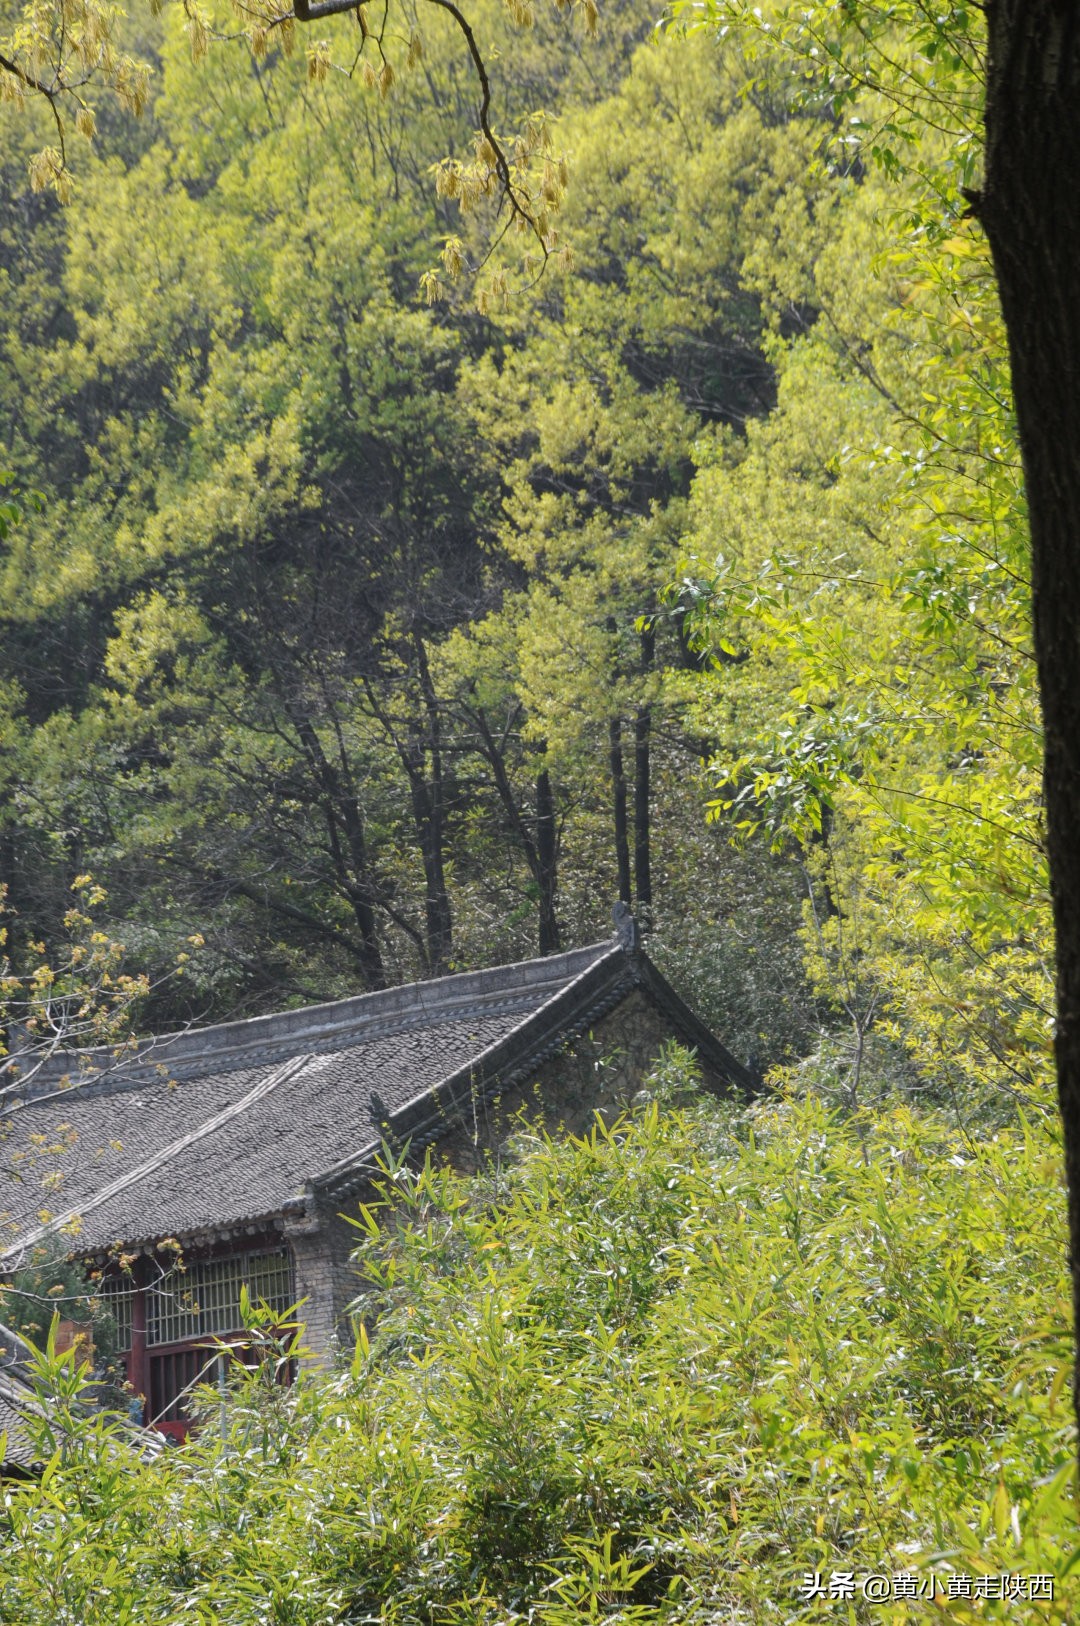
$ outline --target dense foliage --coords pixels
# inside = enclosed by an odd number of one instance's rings
[[[1023,1123],[980,1142],[895,1096],[859,1117],[839,1116],[812,1093],[742,1112],[712,1103],[675,1105],[689,1074],[671,1057],[635,1117],[571,1143],[523,1134],[516,1160],[469,1182],[431,1166],[387,1179],[384,1211],[358,1218],[364,1311],[371,1329],[341,1369],[282,1391],[268,1367],[242,1380],[225,1409],[210,1389],[199,1443],[139,1467],[96,1432],[45,1440],[52,1462],[41,1484],[8,1489],[0,1620],[70,1626],[227,1621],[232,1626],[386,1623],[756,1622],[821,1618],[823,1608],[852,1621],[939,1618],[928,1603],[825,1605],[799,1596],[807,1571],[919,1575],[1035,1573],[1056,1575],[1056,1602],[1024,1604],[1025,1620],[1071,1619],[1076,1583],[1063,1577],[1073,1546],[1067,1390],[1062,1396],[1065,1296],[1057,1149],[1041,1127]],[[1016,1603],[950,1602],[951,1620],[1015,1618]]]
[[[630,7],[595,49],[553,59],[544,38],[516,46],[505,94],[515,115],[541,104],[563,113],[578,182],[569,221],[577,268],[501,314],[418,302],[417,282],[434,228],[459,224],[426,173],[468,116],[469,76],[444,50],[382,100],[272,54],[263,62],[222,50],[195,69],[178,17],[164,27],[154,102],[141,123],[113,124],[66,211],[30,192],[5,226],[3,426],[8,462],[46,498],[3,548],[4,668],[0,872],[17,915],[11,941],[55,934],[69,878],[89,870],[108,887],[116,934],[154,984],[192,934],[206,939],[183,985],[171,980],[146,1012],[154,1025],[307,999],[600,936],[616,895],[633,902],[704,996],[719,972],[730,987],[730,1010],[710,1007],[740,1049],[781,1055],[819,1025],[792,948],[799,878],[762,849],[735,863],[722,838],[698,830],[696,772],[709,748],[667,680],[701,664],[661,594],[675,571],[697,436],[766,409],[774,397],[763,304],[747,268],[821,190],[807,175],[818,121],[739,101],[743,67],[692,42],[628,51],[649,20]],[[19,197],[24,121],[9,111],[5,185]]]
[[[351,1367],[285,1392],[256,1373],[183,1454],[136,1468],[98,1426],[63,1436],[42,1487],[12,1490],[1,1620],[389,1624],[796,1620],[847,1606],[798,1597],[806,1572],[1053,1573],[1058,1599],[1027,1619],[1074,1614],[1060,1165],[1049,1104],[1052,983],[1024,503],[1001,322],[985,252],[964,204],[979,167],[980,8],[716,3],[683,10],[687,31],[647,42],[651,13],[612,7],[596,46],[551,19],[522,35],[485,0],[473,9],[561,237],[542,279],[510,300],[496,269],[475,303],[448,271],[480,260],[493,225],[483,203],[462,220],[452,155],[473,122],[471,68],[437,30],[394,83],[361,90],[319,59],[221,49],[193,67],[183,16],[148,24],[131,49],[156,67],[139,124],[106,109],[68,207],[24,181],[41,132],[0,106],[2,184],[14,203],[0,224],[0,428],[14,486],[43,500],[0,504],[0,861],[7,989],[83,998],[71,930],[99,944],[105,1010],[156,1025],[279,1006],[598,938],[617,895],[651,928],[650,949],[734,1049],[774,1064],[775,1097],[747,1113],[677,1104],[677,1065],[634,1120],[567,1147],[529,1138],[471,1187],[437,1169],[395,1171],[379,1221],[361,1224],[366,1330]],[[1013,1605],[955,1599],[952,1620],[1007,1618]],[[424,276],[434,236],[448,240],[441,288]],[[97,888],[94,921],[70,909],[74,885]]]
[[[843,1025],[856,1093],[867,1033],[888,1025],[929,1087],[972,1090],[991,1112],[1047,1085],[1051,1004],[1045,876],[1039,834],[1039,727],[1029,642],[1023,506],[999,319],[983,249],[959,217],[977,161],[977,61],[894,29],[899,63],[936,62],[920,92],[940,113],[900,119],[887,85],[849,73],[826,16],[775,8],[787,28],[676,37],[632,49],[650,20],[632,6],[615,9],[594,46],[549,21],[523,37],[482,9],[484,37],[498,44],[507,117],[553,111],[575,179],[562,216],[576,266],[499,310],[416,296],[433,232],[463,232],[462,255],[480,254],[489,222],[462,223],[428,172],[469,121],[470,73],[445,40],[383,97],[287,57],[221,49],[194,67],[179,13],[138,43],[159,67],[143,121],[111,120],[67,210],[25,190],[19,170],[35,132],[8,110],[5,185],[22,203],[3,228],[6,460],[46,501],[4,539],[0,752],[0,877],[12,908],[8,952],[59,936],[71,880],[89,870],[109,888],[112,932],[156,991],[144,1015],[154,1025],[280,1005],[598,937],[616,895],[654,927],[654,949],[741,1053],[775,1060],[807,1048],[825,1021]],[[703,763],[712,782],[722,829],[699,828]],[[169,973],[193,936],[202,941],[181,982]]]

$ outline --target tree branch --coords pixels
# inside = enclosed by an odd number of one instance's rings
[[[464,39],[481,89],[481,99],[478,120],[480,129],[494,156],[495,168],[512,213],[527,223],[538,237],[536,223],[515,195],[509,162],[490,124],[491,88],[489,76],[473,30],[467,18],[453,0],[426,0],[451,15]],[[359,0],[293,0],[293,14],[298,22],[307,23],[354,11],[360,13]]]
[[[0,54],[0,68],[6,71],[18,79],[28,87],[40,93],[52,102],[56,94],[56,87],[50,87],[23,69],[12,59]]]

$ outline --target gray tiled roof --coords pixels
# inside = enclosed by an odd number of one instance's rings
[[[38,1473],[62,1436],[62,1429],[57,1415],[36,1391],[30,1379],[30,1349],[22,1338],[5,1325],[0,1324],[0,1432],[4,1437],[4,1448],[0,1463],[0,1472],[9,1475],[30,1475]],[[112,1436],[114,1445],[129,1447],[146,1461],[161,1453],[162,1437],[118,1418]],[[89,1418],[95,1415],[94,1405],[75,1402],[75,1415]],[[42,1421],[49,1421],[50,1432],[42,1432]]]
[[[30,1473],[38,1466],[41,1454],[35,1445],[27,1416],[41,1410],[26,1378],[24,1370],[29,1351],[21,1338],[0,1323],[0,1432],[4,1437],[4,1448],[0,1466],[0,1472]]]
[[[6,1472],[31,1473],[39,1463],[40,1453],[35,1450],[26,1422],[26,1411],[33,1400],[22,1384],[0,1371],[0,1432],[4,1437],[4,1447],[0,1470]]]
[[[41,1231],[45,1208],[52,1229],[69,1217],[76,1225],[80,1253],[265,1222],[313,1188],[347,1185],[377,1152],[385,1133],[423,1145],[476,1093],[507,1083],[560,1047],[638,985],[664,1006],[688,1042],[708,1051],[714,1069],[743,1085],[742,1071],[695,1019],[642,954],[611,942],[544,959],[416,984],[328,1005],[164,1037],[117,1065],[107,1055],[87,1053],[38,1072],[25,1100],[8,1111],[4,1156],[19,1178],[0,1189],[8,1266]]]

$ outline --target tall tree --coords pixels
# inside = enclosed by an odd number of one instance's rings
[[[386,98],[282,55],[214,49],[196,66],[179,7],[165,11],[148,118],[117,135],[108,164],[83,163],[71,207],[35,198],[56,258],[11,306],[4,351],[37,386],[0,395],[17,465],[48,470],[49,508],[29,547],[4,559],[6,653],[26,647],[1,812],[14,872],[48,931],[67,873],[105,865],[116,914],[137,927],[140,964],[171,955],[170,934],[204,928],[207,942],[186,1008],[154,1008],[157,1023],[334,992],[595,937],[618,889],[655,915],[656,937],[726,1023],[788,1039],[795,967],[791,887],[764,854],[755,866],[693,827],[698,753],[664,687],[688,666],[680,619],[659,603],[676,557],[694,437],[767,408],[774,387],[752,261],[768,261],[781,222],[811,213],[817,119],[791,119],[784,95],[741,101],[742,62],[702,40],[628,52],[650,18],[638,0],[615,6],[595,47],[550,16],[528,34],[508,33],[501,0],[475,0],[486,37],[501,43],[500,96],[512,121],[541,104],[563,111],[580,183],[571,220],[580,274],[542,279],[532,299],[480,318],[455,289],[442,307],[416,309],[431,236],[453,224],[453,199],[433,202],[430,164],[474,118],[469,61],[442,52],[439,36]],[[756,964],[743,946],[775,912],[784,923]],[[486,653],[477,627],[503,611],[505,642]],[[477,220],[468,243],[477,253],[490,221]]]
[[[1029,515],[1034,644],[1045,733],[1044,803],[1056,946],[1056,1066],[1068,1188],[1074,1319],[1080,1329],[1080,404],[1080,196],[1075,181],[1080,172],[1080,19],[1072,0],[948,0],[931,7],[917,0],[885,5],[869,0],[842,0],[841,4],[751,6],[746,0],[713,0],[709,24],[744,27],[768,53],[779,45],[794,61],[807,94],[834,111],[866,89],[882,98],[887,111],[862,122],[867,157],[883,159],[894,176],[919,166],[919,132],[945,129],[955,140],[952,178],[938,164],[941,241],[964,209],[984,226],[993,259],[1005,324]],[[1074,1409],[1080,1424],[1080,1368],[1074,1373]]]
[[[1013,391],[1023,459],[1031,530],[1034,633],[1045,734],[1044,781],[1046,829],[1056,936],[1057,994],[1055,1049],[1068,1185],[1074,1324],[1080,1329],[1080,184],[1080,16],[1071,0],[996,0],[987,8],[986,180],[969,199],[990,240],[1008,334]],[[1080,1425],[1080,1366],[1074,1368],[1074,1408]]]

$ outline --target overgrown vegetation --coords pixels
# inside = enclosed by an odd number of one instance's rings
[[[386,96],[270,49],[214,52],[196,69],[179,15],[134,42],[157,70],[141,124],[101,111],[99,148],[66,211],[23,180],[42,135],[1,106],[3,184],[15,203],[0,225],[0,426],[15,493],[41,489],[43,504],[0,503],[0,881],[9,901],[4,983],[48,1000],[68,931],[71,883],[109,888],[99,954],[106,1005],[157,1026],[320,998],[599,937],[615,895],[635,905],[655,952],[731,1046],[773,1068],[774,1095],[746,1114],[683,1098],[675,1061],[634,1119],[565,1147],[523,1135],[516,1162],[469,1185],[437,1169],[395,1171],[381,1215],[362,1227],[364,1335],[349,1369],[285,1392],[252,1375],[188,1450],[140,1467],[96,1430],[67,1432],[42,1485],[9,1493],[4,1620],[401,1626],[941,1618],[926,1597],[884,1605],[799,1597],[806,1573],[1052,1574],[1056,1600],[947,1599],[948,1619],[1075,1616],[1061,1159],[1050,1110],[1053,983],[1025,510],[1003,331],[986,250],[966,206],[980,172],[981,7],[741,4],[683,8],[688,33],[645,42],[652,13],[616,5],[595,49],[550,20],[524,36],[481,0],[474,9],[572,247],[527,297],[417,299],[434,232],[452,260],[480,257],[491,228],[483,207],[464,225],[429,173],[472,120],[472,79],[439,35]],[[557,114],[568,179],[531,113]]]
[[[988,1111],[1049,1085],[1051,970],[1023,500],[1001,325],[985,250],[963,210],[979,161],[977,60],[957,49],[932,58],[939,117],[898,116],[870,73],[846,77],[839,34],[817,70],[806,39],[716,29],[640,44],[652,19],[632,3],[613,7],[595,46],[549,20],[523,36],[484,0],[475,13],[499,57],[506,116],[553,111],[574,178],[561,215],[576,261],[509,305],[477,312],[459,287],[429,308],[416,291],[433,233],[454,229],[478,255],[490,222],[463,227],[428,171],[469,119],[470,78],[442,36],[386,98],[287,56],[221,48],[195,66],[178,12],[140,43],[158,68],[144,119],[111,117],[68,209],[27,190],[21,166],[40,132],[5,107],[5,188],[18,199],[0,242],[5,462],[45,500],[0,542],[4,636],[0,693],[0,878],[13,908],[9,953],[15,972],[61,938],[70,882],[89,871],[109,892],[107,930],[151,989],[142,1017],[151,1028],[264,1009],[598,938],[616,895],[635,905],[661,962],[675,968],[734,1050],[769,1063],[803,1054],[840,1022],[856,1077],[866,1034],[886,1022],[924,1079],[975,1093]],[[894,76],[930,57],[931,44],[896,25]],[[701,830],[702,800],[712,800],[719,828]]]
[[[88,871],[109,891],[112,931],[156,989],[144,1019],[155,1027],[307,1000],[592,939],[607,931],[613,898],[631,900],[682,964],[726,938],[732,1044],[776,1056],[805,1043],[819,1019],[791,948],[799,910],[798,875],[763,851],[746,863],[699,830],[697,774],[710,743],[669,681],[701,665],[661,596],[676,570],[697,437],[767,409],[774,395],[762,302],[749,267],[810,210],[821,188],[805,169],[822,135],[818,119],[740,101],[744,64],[693,43],[643,47],[653,16],[636,4],[613,8],[597,46],[550,22],[522,37],[488,4],[477,11],[485,38],[504,52],[507,116],[545,105],[573,134],[575,275],[550,274],[509,309],[478,313],[458,294],[430,308],[417,295],[433,233],[461,228],[452,200],[434,197],[429,169],[472,118],[470,76],[434,25],[429,51],[385,101],[336,75],[312,81],[296,58],[219,50],[195,67],[180,15],[149,28],[158,71],[143,120],[105,123],[68,208],[27,190],[22,164],[39,136],[24,113],[4,106],[4,190],[18,200],[0,242],[4,460],[46,499],[7,539],[1,559],[4,634],[0,697],[0,877],[17,912],[12,948],[57,934],[69,880]],[[160,979],[192,934],[205,939],[183,982]]]
[[[284,1626],[607,1621],[740,1622],[941,1618],[927,1603],[826,1605],[799,1597],[807,1571],[939,1575],[1054,1574],[1056,1602],[1023,1604],[1024,1620],[1073,1619],[1079,1594],[1065,1573],[1074,1545],[1066,1355],[1066,1300],[1058,1146],[1043,1124],[1022,1122],[979,1141],[896,1095],[861,1116],[834,1111],[810,1090],[744,1111],[689,1094],[686,1060],[670,1056],[632,1118],[569,1143],[523,1133],[514,1162],[470,1181],[433,1167],[396,1170],[359,1232],[366,1331],[343,1369],[281,1390],[267,1370],[240,1378],[225,1414],[211,1389],[200,1440],[147,1466],[79,1428],[55,1455],[42,1483],[8,1490],[0,1620],[61,1626],[163,1626],[188,1620]],[[953,1621],[1017,1618],[1015,1603],[950,1601]]]

